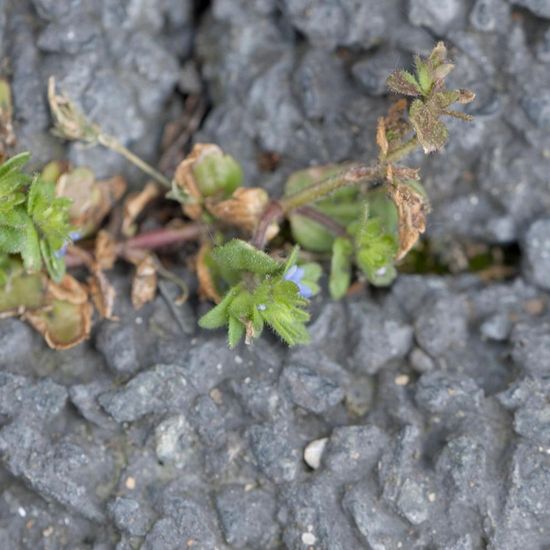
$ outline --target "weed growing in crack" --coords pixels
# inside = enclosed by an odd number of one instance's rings
[[[61,163],[51,163],[40,176],[28,177],[21,170],[29,155],[14,156],[0,167],[0,235],[1,267],[0,312],[25,316],[54,347],[70,347],[89,335],[92,301],[101,316],[113,318],[114,291],[105,274],[119,258],[136,265],[131,298],[137,308],[154,298],[159,277],[166,277],[182,287],[182,300],[187,297],[186,284],[162,264],[155,251],[190,241],[198,243],[196,266],[201,295],[216,304],[198,323],[205,329],[227,328],[229,346],[234,348],[243,337],[250,344],[267,326],[290,346],[308,342],[309,299],[320,291],[318,283],[324,267],[329,266],[328,287],[334,300],[344,297],[355,280],[362,279],[376,286],[388,286],[396,276],[396,263],[404,258],[425,230],[429,204],[418,169],[404,165],[405,159],[419,147],[427,154],[443,149],[449,137],[443,120],[448,116],[470,121],[465,113],[453,110],[453,105],[470,103],[475,97],[471,91],[446,89],[445,79],[452,70],[444,44],[439,42],[427,58],[415,57],[415,74],[399,69],[386,80],[390,90],[401,96],[379,120],[375,132],[379,155],[372,163],[357,162],[309,168],[290,175],[283,196],[275,199],[260,187],[243,187],[243,173],[237,161],[213,144],[197,144],[169,179],[89,121],[70,99],[56,92],[54,79],[49,80],[49,99],[57,135],[64,139],[104,146],[123,155],[153,179],[141,192],[131,194],[119,205],[126,184],[119,178],[97,182],[93,173],[83,168],[71,169]],[[138,219],[145,208],[164,196],[179,203],[187,221],[163,217],[157,230],[138,233]],[[20,284],[15,281],[26,281],[36,291],[7,301],[7,285]],[[86,286],[64,272],[66,267],[84,266],[90,271]],[[73,245],[75,230],[83,240]],[[280,231],[287,224],[290,232]],[[108,226],[103,222],[111,214]]]

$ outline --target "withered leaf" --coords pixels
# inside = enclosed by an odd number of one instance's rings
[[[153,300],[156,294],[158,280],[157,277],[157,270],[153,256],[148,255],[137,265],[132,284],[131,298],[134,309],[138,310],[145,304]]]
[[[96,236],[94,253],[95,259],[101,269],[106,270],[112,269],[117,257],[117,244],[114,238],[108,231],[100,230]]]
[[[160,191],[156,183],[152,182],[148,182],[144,188],[139,192],[130,194],[124,202],[123,211],[122,233],[126,236],[129,237],[134,235],[136,231],[135,221],[148,204],[159,196]]]
[[[113,206],[122,196],[126,189],[126,182],[122,177],[118,176],[106,180],[96,181],[94,173],[87,168],[78,168],[72,171],[62,174],[57,181],[56,192],[58,196],[66,197],[72,200],[70,212],[71,223],[79,229],[82,237],[88,235],[96,231],[100,226],[103,220],[110,212]]]
[[[404,70],[397,70],[389,76],[386,82],[388,87],[394,92],[409,96],[416,97],[422,94],[422,91],[415,77],[410,73]]]
[[[193,172],[193,167],[195,163],[205,155],[211,153],[222,153],[221,149],[216,145],[212,144],[203,144],[199,143],[195,144],[191,152],[177,167],[174,177],[174,182],[181,191],[186,199],[182,206],[184,213],[190,218],[194,220],[199,219],[202,213],[202,204],[203,198],[196,181]]]
[[[21,318],[27,321],[42,335],[49,346],[57,350],[67,349],[76,345],[89,337],[93,310],[88,300],[88,295],[85,288],[76,279],[66,274],[62,281],[58,284],[48,281],[46,305],[38,309],[25,311]]]
[[[384,159],[387,155],[389,147],[388,140],[386,134],[386,126],[384,117],[378,118],[376,138],[376,142],[380,150],[382,156]]]
[[[410,121],[416,132],[417,137],[424,150],[425,154],[442,149],[446,143],[448,138],[448,132],[446,127],[432,112],[429,107],[419,99],[413,101],[409,111],[409,115]]]
[[[397,208],[399,220],[399,238],[400,244],[396,260],[402,259],[414,245],[417,241],[420,234],[424,233],[426,226],[426,216],[429,209],[429,205],[426,198],[412,187],[405,184],[397,184],[399,185],[389,186],[388,192],[395,204]]]
[[[211,300],[216,303],[221,303],[221,297],[216,287],[213,276],[207,263],[207,257],[211,250],[211,246],[205,243],[204,242],[199,250],[196,261],[196,268],[199,284],[199,293],[201,296]]]
[[[219,202],[212,200],[207,200],[206,205],[208,211],[221,221],[228,223],[248,232],[252,233],[256,227],[269,201],[269,197],[266,191],[260,188],[248,188],[238,187],[229,199]]]
[[[114,320],[118,319],[113,314],[114,305],[116,296],[116,291],[109,281],[107,277],[98,264],[93,264],[91,271],[91,275],[88,279],[88,283],[92,299],[95,306],[101,316],[106,319]]]

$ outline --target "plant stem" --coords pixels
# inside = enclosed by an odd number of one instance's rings
[[[130,162],[168,189],[171,189],[171,181],[161,173],[143,160],[123,145],[114,137],[106,134],[100,133],[97,138],[99,143],[105,147],[125,157]]]
[[[339,189],[346,186],[353,185],[358,185],[373,182],[380,178],[380,171],[379,167],[372,167],[362,164],[358,164],[308,187],[289,196],[280,199],[279,203],[284,215],[297,208],[311,204],[321,199]]]
[[[124,249],[141,249],[152,250],[166,246],[195,239],[199,237],[203,228],[201,224],[190,224],[178,229],[160,229],[149,231],[139,234],[120,243],[120,247]]]
[[[386,158],[386,162],[395,162],[400,160],[405,157],[417,148],[419,144],[418,140],[416,136],[414,136],[400,147],[389,154]]]
[[[144,232],[117,244],[116,252],[118,257],[125,257],[129,252],[141,250],[153,250],[175,244],[194,240],[198,238],[203,230],[202,224],[189,224],[179,229],[161,229]],[[91,253],[79,247],[72,245],[69,249],[66,258],[66,263],[67,267],[76,267],[84,265],[90,265],[95,261]]]
[[[302,206],[295,210],[296,214],[303,216],[322,225],[335,235],[347,238],[348,234],[344,226],[343,226],[329,216],[314,208],[309,206]]]

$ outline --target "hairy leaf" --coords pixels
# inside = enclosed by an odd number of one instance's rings
[[[409,113],[410,120],[416,132],[417,137],[424,150],[425,154],[442,149],[446,143],[448,138],[448,132],[446,127],[432,112],[427,105],[420,100],[414,100],[411,106]]]
[[[386,81],[388,87],[394,92],[409,96],[415,97],[422,94],[422,89],[414,76],[410,73],[404,70],[398,70],[391,74]]]

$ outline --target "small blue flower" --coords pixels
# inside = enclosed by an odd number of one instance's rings
[[[312,290],[302,282],[305,273],[304,269],[297,266],[298,265],[293,265],[287,272],[284,276],[285,280],[292,282],[298,287],[299,293],[303,298],[310,298],[313,294]]]
[[[55,257],[59,259],[65,256],[67,252],[67,250],[69,243],[76,241],[80,239],[81,235],[79,231],[74,231],[70,233],[69,234],[69,239],[64,243],[60,249],[59,249],[54,253]]]

